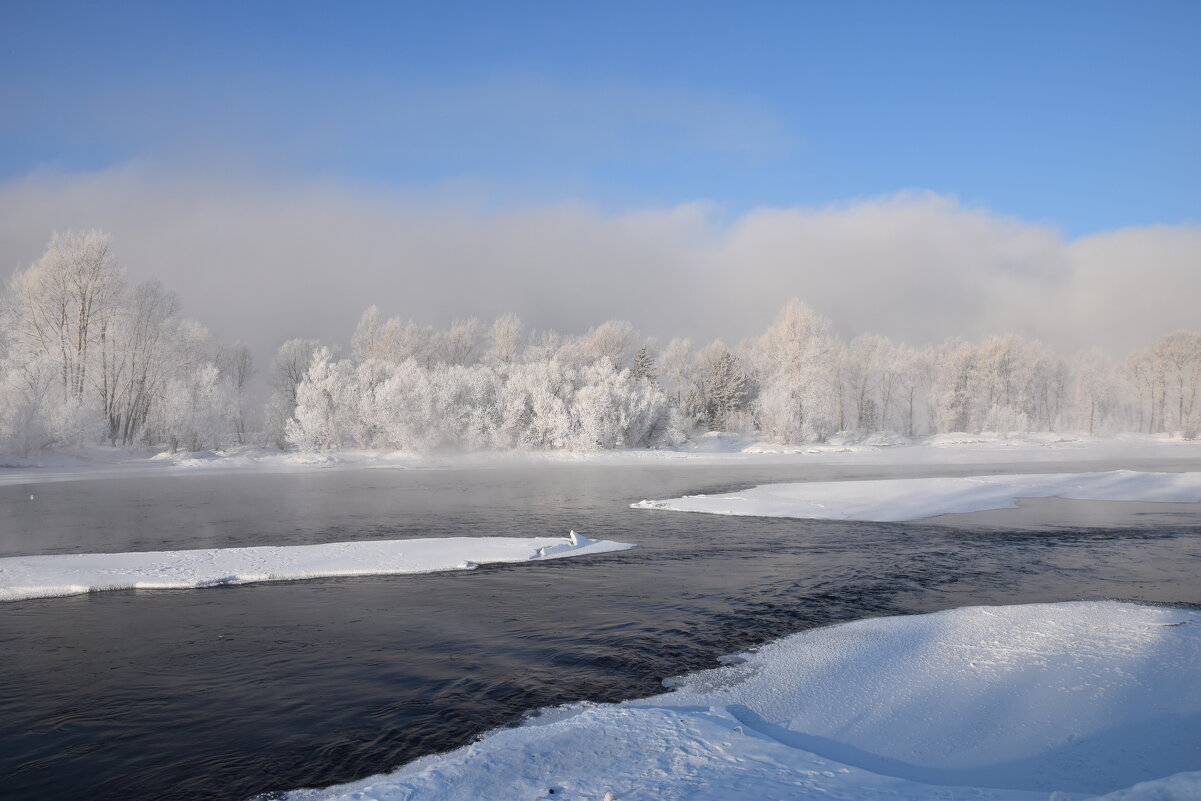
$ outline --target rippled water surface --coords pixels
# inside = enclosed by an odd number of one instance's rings
[[[714,665],[717,656],[803,629],[873,615],[923,612],[962,605],[1106,598],[1201,604],[1201,508],[1197,505],[1104,504],[1047,500],[1015,510],[904,524],[758,519],[630,510],[629,502],[778,481],[892,476],[902,471],[804,466],[566,466],[481,470],[352,470],[297,474],[191,475],[0,487],[0,555],[173,549],[444,536],[553,536],[574,528],[589,536],[638,543],[628,552],[434,575],[327,579],[182,591],[128,591],[0,604],[0,796],[6,799],[241,799],[261,792],[350,781],[456,745],[538,707],[582,699],[608,701],[654,693],[665,676]],[[923,474],[1003,472],[977,466]],[[1045,465],[1006,472],[1047,472]]]

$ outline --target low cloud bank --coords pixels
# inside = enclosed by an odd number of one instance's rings
[[[97,227],[111,232],[116,254],[134,277],[158,277],[182,297],[186,313],[208,323],[220,339],[246,341],[265,362],[281,340],[298,336],[345,342],[366,305],[438,326],[458,317],[518,313],[530,326],[578,333],[607,318],[626,317],[649,336],[740,339],[762,330],[788,296],[800,296],[847,337],[869,330],[918,345],[957,335],[972,339],[1009,332],[1040,339],[1064,354],[1095,345],[1118,353],[1145,346],[1163,332],[1196,326],[1195,298],[1201,295],[1201,227],[1186,224],[1128,228],[1067,240],[1054,228],[967,206],[951,197],[915,192],[815,208],[763,208],[731,217],[705,203],[615,213],[569,203],[496,208],[460,186],[390,193],[331,183],[216,178],[197,173],[173,174],[142,163],[90,173],[42,171],[0,184],[0,267],[6,274],[34,262],[54,229]]]

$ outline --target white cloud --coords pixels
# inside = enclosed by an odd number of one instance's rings
[[[374,302],[385,312],[439,325],[468,314],[487,317],[514,310],[532,325],[578,332],[610,317],[628,318],[647,335],[737,339],[761,331],[788,297],[797,295],[828,316],[845,336],[871,331],[922,344],[957,335],[973,339],[1008,331],[1041,338],[1064,351],[1095,343],[1120,352],[1142,346],[1169,329],[1201,327],[1195,300],[1201,296],[1201,228],[1187,225],[1132,228],[1067,240],[1052,228],[964,206],[951,197],[909,192],[819,208],[758,209],[731,219],[704,203],[612,214],[573,204],[500,209],[454,203],[455,192],[383,193],[329,183],[225,178],[165,172],[143,164],[85,174],[41,172],[0,184],[0,269],[9,272],[35,260],[54,229],[101,227],[112,233],[119,258],[136,278],[158,277],[182,296],[186,310],[225,339],[241,338],[263,355],[292,335],[346,341],[361,310]]]

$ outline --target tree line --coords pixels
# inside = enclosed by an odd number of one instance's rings
[[[354,447],[410,450],[546,448],[589,449],[675,445],[705,430],[754,432],[779,443],[819,442],[838,432],[895,432],[909,437],[942,432],[1118,431],[1171,432],[1194,438],[1201,427],[1201,332],[1174,332],[1121,361],[1095,349],[1066,362],[1036,341],[1005,335],[975,343],[956,338],[932,347],[915,347],[870,333],[846,341],[835,334],[830,322],[798,300],[790,300],[762,334],[731,347],[718,340],[697,348],[690,339],[640,340],[630,322],[610,320],[579,336],[526,329],[515,315],[505,315],[487,325],[471,318],[441,330],[366,310],[354,331],[348,352],[311,340],[292,339],[281,346],[269,370],[266,404],[252,396],[253,363],[247,347],[214,343],[204,326],[180,316],[178,299],[156,281],[130,285],[101,231],[55,233],[41,259],[9,280],[0,299],[0,449],[25,454],[44,449],[101,444],[195,450],[247,443],[311,449]]]

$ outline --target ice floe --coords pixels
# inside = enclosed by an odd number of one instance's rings
[[[543,560],[625,550],[634,545],[587,538],[573,531],[565,538],[466,537],[342,542],[296,546],[268,546],[148,552],[68,554],[0,558],[0,601],[71,595],[104,590],[133,589],[178,589],[326,577],[406,574],[471,569],[481,564]]]
[[[663,500],[644,500],[630,505],[634,508],[697,512],[716,514],[817,519],[846,519],[885,522],[913,520],[951,513],[962,513],[1016,507],[1018,499],[1055,497],[1069,499],[1105,501],[1201,502],[1201,472],[1162,473],[1120,470],[1089,473],[1038,474],[789,483],[763,485],[733,493],[688,496]]]
[[[450,753],[420,759],[388,774],[332,788],[293,791],[288,799],[509,799],[587,801],[727,801],[780,799],[1041,801],[1083,799],[1103,794],[1106,801],[1195,801],[1201,794],[1201,612],[1112,602],[1069,603],[964,608],[927,615],[870,619],[797,634],[750,652],[730,665],[673,681],[674,690],[655,697],[610,705],[579,704],[547,711],[520,727],[500,730]]]

